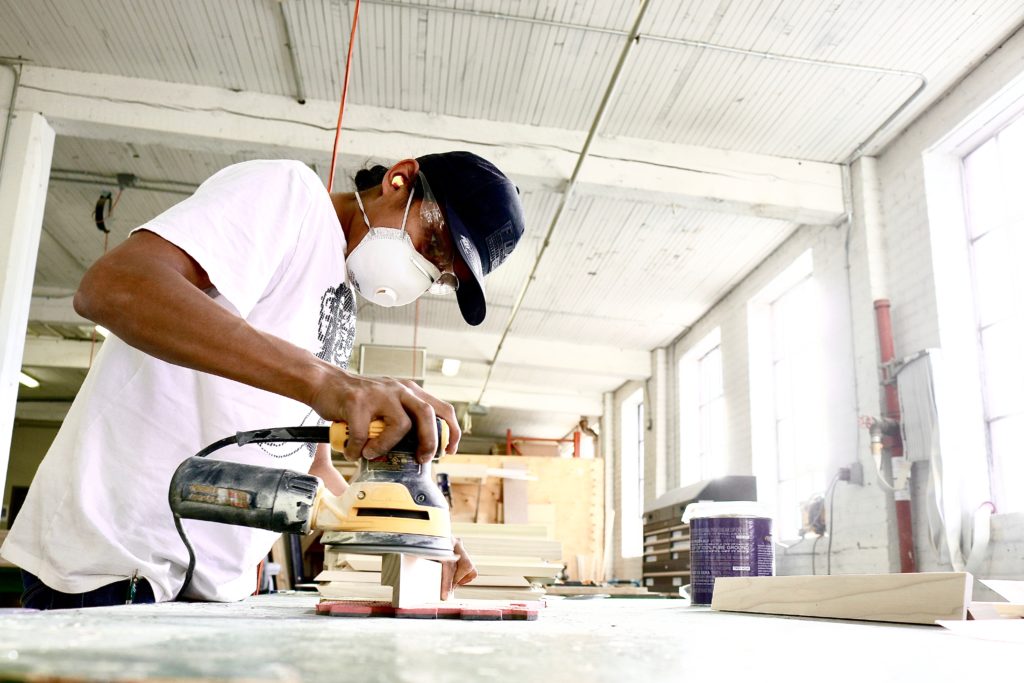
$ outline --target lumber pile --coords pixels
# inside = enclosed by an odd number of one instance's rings
[[[552,561],[562,558],[561,542],[549,538],[546,525],[514,525],[455,523],[452,532],[462,540],[479,574],[470,584],[456,588],[454,599],[535,601],[545,595],[544,585],[552,583],[563,570],[563,565]],[[333,600],[389,600],[392,588],[381,581],[381,556],[350,554],[339,548],[325,546],[324,571],[315,578],[321,598]]]

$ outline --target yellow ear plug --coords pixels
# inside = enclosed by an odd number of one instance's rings
[[[405,183],[404,177],[397,175],[392,178],[391,184],[395,189],[399,189],[403,187]]]

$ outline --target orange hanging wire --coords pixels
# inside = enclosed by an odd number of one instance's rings
[[[343,116],[350,78],[350,70],[357,27],[360,4],[360,0],[356,0],[353,16],[342,90],[338,117],[327,186],[328,194],[332,191],[334,181]]]

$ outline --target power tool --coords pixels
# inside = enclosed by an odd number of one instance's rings
[[[229,445],[290,442],[329,443],[334,451],[344,451],[350,430],[344,421],[318,427],[284,427],[241,432],[211,444],[182,463],[171,478],[169,501],[177,529],[189,553],[189,565],[179,597],[185,593],[195,569],[195,554],[181,523],[182,517],[291,533],[305,533],[324,529],[322,543],[360,554],[406,553],[443,560],[454,559],[448,503],[431,475],[431,462],[441,457],[449,442],[448,424],[437,418],[437,449],[432,460],[424,464],[417,462],[418,440],[415,431],[408,433],[388,454],[373,460],[361,459],[358,473],[342,496],[331,495],[318,477],[289,470],[207,459],[208,455]],[[375,419],[369,427],[370,438],[380,435],[386,424]]]

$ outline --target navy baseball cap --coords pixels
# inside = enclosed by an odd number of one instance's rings
[[[525,229],[524,213],[518,189],[496,166],[479,156],[464,150],[417,157],[421,172],[425,175],[431,191],[442,209],[456,249],[467,267],[470,278],[456,265],[459,282],[457,297],[461,312],[468,325],[479,325],[485,319],[486,309],[483,278],[508,258],[520,240]]]

